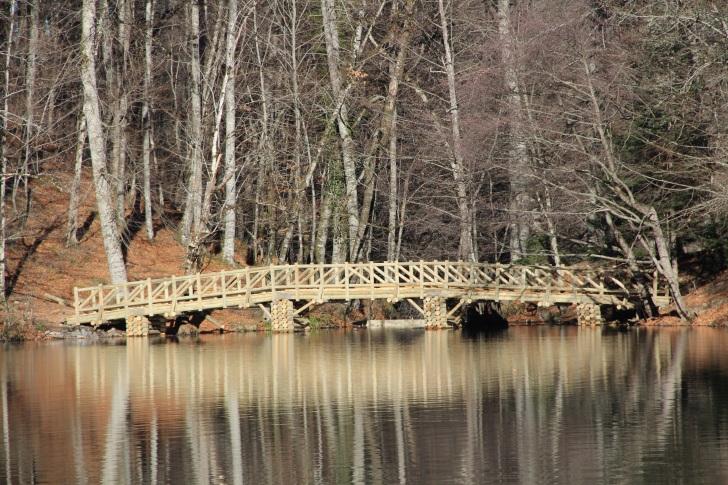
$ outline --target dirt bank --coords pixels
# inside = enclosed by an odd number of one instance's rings
[[[88,172],[83,181],[78,233],[80,244],[70,247],[66,247],[66,216],[69,196],[65,188],[70,187],[70,176],[60,168],[55,174],[36,180],[33,187],[33,203],[26,227],[9,241],[7,282],[9,290],[8,308],[0,314],[3,324],[0,330],[0,338],[33,339],[45,338],[57,331],[71,311],[74,286],[90,286],[107,283],[109,279],[98,219],[95,212],[95,200]],[[124,235],[129,279],[151,278],[183,274],[184,249],[176,239],[175,233],[158,220],[155,239],[148,242],[139,222],[134,220],[133,214],[128,214],[129,228]],[[724,325],[728,323],[728,271],[688,293],[685,301],[698,313],[692,325]],[[379,318],[385,317],[389,310],[378,306],[347,313],[343,305],[328,304],[312,310],[313,322],[321,326],[350,324],[370,313]],[[252,330],[262,327],[262,317],[257,310],[238,311],[229,309],[214,312],[206,325],[212,329],[235,330]],[[233,267],[214,257],[208,263],[204,271],[216,271],[244,266],[245,247],[240,247],[238,253],[239,259]],[[643,322],[647,325],[684,325],[678,318],[667,316]]]

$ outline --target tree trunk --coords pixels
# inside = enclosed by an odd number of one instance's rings
[[[315,262],[321,264],[326,263],[326,248],[328,240],[329,226],[331,218],[331,202],[328,193],[322,200],[320,206],[320,214],[315,246]],[[312,217],[316,217],[314,213]]]
[[[199,15],[199,4],[194,0],[189,6],[190,46],[190,88],[189,143],[190,147],[188,155],[189,159],[189,175],[185,208],[181,226],[181,238],[184,245],[189,243],[192,228],[199,226],[201,214],[202,196],[202,130],[201,87],[200,42]]]
[[[530,208],[531,202],[528,192],[529,180],[527,174],[529,167],[529,154],[522,128],[521,115],[522,111],[521,101],[513,42],[510,26],[510,0],[498,0],[498,9],[499,29],[502,57],[505,69],[505,81],[508,92],[508,107],[510,118],[510,155],[509,159],[510,207],[510,239],[511,261],[516,262],[528,254],[528,240],[530,236],[530,226],[527,215]]]
[[[659,271],[666,279],[677,310],[681,318],[686,319],[692,318],[693,314],[685,302],[680,289],[678,274],[675,270],[675,265],[668,246],[666,238],[662,229],[656,210],[651,206],[647,215],[647,224],[652,231],[657,252],[656,258],[656,263]]]
[[[339,37],[335,4],[334,0],[321,0],[322,15],[327,56],[329,75],[333,99],[340,101],[336,115],[336,121],[341,144],[345,183],[345,196],[348,220],[349,259],[354,259],[357,251],[356,245],[359,229],[359,209],[357,187],[355,143],[352,137],[348,115],[348,107],[343,95],[341,75]]]
[[[443,0],[438,0],[438,6],[440,18],[440,24],[445,54],[445,67],[447,75],[452,138],[452,155],[451,166],[456,187],[457,199],[459,214],[459,257],[464,260],[475,260],[470,213],[468,203],[468,193],[460,126],[459,109],[456,92],[454,61],[451,49],[449,34],[448,23]]]
[[[331,203],[335,204],[332,208],[331,226],[332,240],[332,245],[331,264],[339,264],[344,263],[347,259],[347,236],[344,223],[345,219],[342,204],[338,203],[340,199],[338,198],[332,198]]]
[[[552,205],[549,187],[547,185],[544,189],[544,198],[543,202],[538,195],[537,197],[541,206],[541,211],[546,222],[547,226],[549,241],[551,249],[553,261],[555,267],[561,267],[561,262],[560,253],[556,233],[556,229],[553,220],[551,216],[552,212]]]
[[[236,126],[235,113],[236,109],[235,94],[235,64],[234,66],[237,13],[237,0],[228,0],[228,22],[227,26],[225,56],[227,81],[225,89],[225,197],[223,212],[224,223],[223,230],[223,260],[230,264],[234,263],[235,234],[236,222],[236,184],[235,169],[236,165],[235,154],[235,134]]]
[[[10,4],[8,32],[7,37],[5,58],[3,63],[4,77],[2,86],[0,86],[0,97],[3,101],[3,114],[0,118],[0,230],[0,302],[6,302],[6,287],[5,276],[7,264],[6,259],[6,217],[5,204],[8,166],[7,153],[7,115],[9,111],[10,85],[10,66],[12,55],[12,35],[15,25],[15,14],[17,10],[17,0],[12,0]]]
[[[116,97],[113,104],[115,110],[114,117],[112,148],[113,159],[112,163],[115,197],[117,224],[122,231],[126,225],[125,213],[126,171],[128,144],[127,122],[128,112],[128,63],[130,40],[130,24],[131,16],[129,0],[119,0],[117,5],[118,25],[118,40],[122,47],[121,59],[116,59],[120,66],[115,75],[116,88]],[[107,41],[114,37],[110,36]]]
[[[120,244],[118,231],[115,221],[115,214],[111,187],[108,178],[105,145],[105,135],[103,129],[96,83],[95,42],[96,35],[95,28],[96,14],[94,0],[84,0],[82,10],[82,41],[81,78],[83,86],[84,102],[84,114],[86,119],[94,182],[102,235],[111,279],[113,283],[121,283],[126,282],[127,278],[123,255]]]
[[[83,156],[86,137],[86,121],[82,110],[79,115],[77,130],[77,141],[75,157],[74,177],[70,191],[70,195],[68,215],[66,245],[71,246],[77,244],[78,213],[80,197],[80,189],[82,177],[82,170]]]
[[[148,240],[153,240],[154,233],[152,207],[151,184],[152,129],[151,95],[150,91],[152,78],[151,72],[152,64],[152,47],[154,4],[153,0],[147,0],[145,10],[145,22],[146,26],[145,37],[145,60],[144,83],[144,102],[142,110],[142,117],[144,129],[143,140],[143,193],[145,212],[145,225]]]
[[[224,94],[227,87],[227,75],[225,75],[222,82],[221,93],[218,106],[215,112],[213,137],[211,143],[211,154],[212,164],[209,171],[209,176],[206,184],[200,212],[200,220],[193,226],[190,240],[187,245],[187,253],[185,265],[188,274],[201,271],[203,257],[207,249],[208,239],[211,233],[210,224],[212,217],[212,196],[216,189],[216,177],[222,156],[217,152],[221,134],[221,124],[226,98]]]
[[[391,117],[391,123],[389,145],[389,195],[388,218],[387,261],[395,261],[397,257],[396,239],[397,227],[398,203],[398,179],[397,156],[397,140],[396,127],[397,113],[395,109]]]
[[[38,36],[39,23],[38,0],[29,1],[31,19],[29,33],[27,57],[27,66],[25,82],[26,96],[26,110],[24,147],[23,178],[26,199],[25,204],[25,216],[27,217],[30,206],[30,193],[28,185],[31,172],[30,164],[33,150],[32,149],[35,133],[34,123],[35,89],[35,80],[37,68]]]
[[[389,62],[389,82],[382,123],[382,143],[388,146],[389,172],[388,234],[387,239],[387,260],[392,261],[398,259],[397,242],[398,196],[398,169],[397,150],[398,146],[397,133],[397,112],[396,105],[400,80],[403,74],[407,52],[410,46],[411,34],[411,21],[413,14],[414,1],[407,0],[405,7],[405,15],[403,31],[398,34],[399,43],[396,58]],[[393,11],[399,3],[393,2]]]

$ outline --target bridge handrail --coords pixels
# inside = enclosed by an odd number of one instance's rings
[[[74,289],[74,302],[76,317],[86,314],[98,314],[103,320],[103,313],[115,310],[148,307],[150,315],[155,304],[185,302],[213,298],[223,298],[245,295],[249,304],[253,295],[268,294],[273,301],[281,293],[293,294],[292,298],[297,300],[301,291],[318,289],[321,301],[327,297],[324,293],[344,290],[347,300],[352,289],[371,288],[372,296],[376,288],[391,287],[399,295],[399,289],[419,287],[422,291],[436,288],[475,289],[487,286],[497,289],[527,291],[532,290],[560,293],[569,292],[596,295],[615,295],[625,299],[635,296],[636,289],[631,289],[612,275],[591,268],[468,262],[458,261],[419,261],[415,262],[385,262],[272,265],[164,278],[154,278],[118,284],[110,284]],[[653,286],[654,296],[659,296],[659,280]]]

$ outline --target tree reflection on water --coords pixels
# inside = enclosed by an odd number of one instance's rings
[[[447,331],[338,331],[299,335],[228,335],[176,341],[133,339],[121,345],[48,343],[8,347],[1,351],[0,381],[3,431],[0,482],[211,483],[476,483],[499,482],[546,483],[693,481],[728,483],[728,387],[724,384],[728,370],[728,332],[714,329],[610,331],[606,328],[517,328],[476,336]]]

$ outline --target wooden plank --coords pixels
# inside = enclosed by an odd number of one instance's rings
[[[152,315],[153,313],[153,308],[152,287],[152,283],[150,278],[147,278],[147,283],[148,305],[148,311],[149,311],[148,315]]]
[[[143,309],[147,314],[172,313],[237,304],[242,306],[271,301],[284,294],[288,299],[329,300],[347,300],[355,298],[423,298],[427,294],[450,298],[530,301],[535,302],[588,302],[630,304],[629,299],[637,296],[637,288],[628,288],[616,278],[608,276],[613,285],[608,287],[606,276],[582,269],[439,261],[400,262],[293,265],[272,265],[262,268],[245,268],[238,270],[178,277],[151,279],[119,285],[102,285],[86,288],[74,288],[74,315],[67,320],[77,322],[93,322],[126,317]],[[657,273],[652,280],[653,298],[669,302],[669,296],[660,296],[660,279]]]
[[[227,303],[227,287],[225,279],[225,271],[222,271],[220,274],[222,290],[223,308],[227,308],[228,304]]]
[[[172,288],[172,306],[171,313],[176,313],[177,299],[178,294],[176,276],[173,275],[171,278]]]
[[[413,307],[423,316],[425,315],[423,310],[413,299],[409,298],[407,298],[408,303]]]
[[[385,283],[387,280],[386,272],[385,268],[380,266],[380,265],[375,263],[372,267],[373,271],[372,272],[372,281],[375,285],[377,282],[381,283]]]
[[[98,308],[99,318],[103,323],[104,319],[104,311],[103,290],[103,285],[99,285],[98,296],[99,294],[99,306]]]
[[[251,297],[251,290],[250,279],[249,268],[247,265],[245,268],[245,280],[246,300],[246,304],[245,302],[246,307],[249,307],[251,303],[250,301]]]
[[[350,302],[350,295],[349,274],[349,265],[346,263],[344,263],[344,278],[345,282],[346,300]]]
[[[419,264],[420,274],[419,284],[420,294],[420,299],[424,298],[424,287],[425,283],[424,270],[424,261],[420,260]]]
[[[201,275],[199,272],[196,274],[197,294],[197,300],[200,305],[202,301],[201,282]]]
[[[75,317],[78,318],[80,317],[79,293],[79,292],[78,288],[74,287],[74,307]]]
[[[315,300],[309,300],[309,301],[297,310],[294,311],[293,315],[296,316],[300,315],[301,313],[315,304]]]
[[[375,267],[374,262],[370,262],[369,265],[370,276],[369,283],[369,289],[370,293],[369,296],[370,300],[374,300],[375,277],[374,273],[375,269]]]

